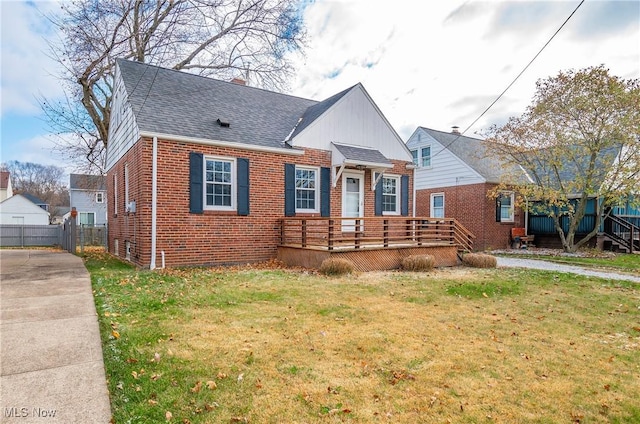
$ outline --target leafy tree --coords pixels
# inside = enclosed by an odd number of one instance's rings
[[[575,71],[570,70],[544,80],[539,80],[532,103],[521,117],[511,117],[505,125],[491,128],[488,144],[510,169],[499,189],[514,188],[521,198],[529,199],[534,212],[545,214],[553,219],[555,228],[566,251],[575,251],[595,236],[608,210],[640,190],[640,79],[627,80],[611,75],[603,65]],[[598,198],[594,229],[582,239],[575,240],[578,225],[584,216],[589,198]],[[568,219],[568,231],[562,229],[562,219]]]
[[[65,174],[64,169],[52,165],[48,166],[29,162],[9,161],[0,165],[1,171],[9,171],[14,194],[27,193],[34,195],[49,205],[49,211],[52,217],[57,214],[60,206],[68,206],[70,201],[68,188],[63,184],[62,180]]]
[[[107,145],[115,62],[117,57],[225,79],[237,77],[248,78],[253,84],[273,89],[285,88],[287,79],[293,72],[288,52],[301,51],[305,37],[299,2],[295,0],[120,0],[114,1],[76,0],[61,3],[61,13],[48,17],[60,31],[61,39],[50,44],[52,56],[64,69],[60,78],[66,90],[66,99],[54,102],[41,98],[41,106],[54,132],[60,135],[58,147],[74,160],[83,159],[88,163],[87,170],[103,169],[105,149]]]

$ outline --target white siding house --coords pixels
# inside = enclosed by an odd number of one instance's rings
[[[5,225],[49,225],[50,221],[50,214],[42,208],[38,206],[20,194],[16,194],[0,203],[0,224]]]
[[[107,205],[105,177],[96,175],[70,174],[70,206],[76,208],[77,214],[77,223],[81,225],[96,226],[101,226],[106,224],[107,220]]]

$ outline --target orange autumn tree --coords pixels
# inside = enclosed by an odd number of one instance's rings
[[[539,80],[533,100],[521,117],[511,117],[505,125],[491,127],[487,140],[492,152],[503,160],[506,168],[513,170],[505,174],[503,181],[497,191],[508,187],[518,193],[518,199],[529,199],[530,212],[547,215],[552,219],[565,251],[572,252],[584,245],[595,236],[609,209],[629,198],[638,206],[640,186],[640,79],[624,79],[611,75],[603,65],[575,71],[570,70],[544,80]],[[592,198],[598,198],[593,229],[583,238],[576,240],[576,232]],[[563,220],[569,221],[563,229]]]

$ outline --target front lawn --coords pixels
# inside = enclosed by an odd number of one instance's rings
[[[640,421],[640,285],[531,270],[452,268],[423,273],[377,272],[331,278],[298,270],[287,270],[272,266],[154,271],[137,271],[103,254],[89,253],[85,259],[92,278],[101,329],[108,382],[115,423],[331,423],[335,422],[460,423],[627,423]]]

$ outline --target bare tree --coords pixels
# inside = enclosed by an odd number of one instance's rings
[[[69,206],[69,192],[67,187],[62,180],[65,174],[64,169],[51,165],[48,166],[29,162],[10,161],[0,165],[0,170],[9,172],[13,188],[14,194],[26,193],[31,194],[42,200],[49,205],[49,211],[52,217],[56,215],[60,206]]]
[[[533,212],[551,217],[565,250],[573,251],[581,247],[597,234],[608,209],[628,199],[640,200],[637,196],[640,184],[640,79],[625,80],[609,74],[609,70],[601,65],[576,71],[559,72],[558,76],[539,81],[532,104],[521,117],[511,118],[504,126],[492,128],[489,147],[517,173],[508,173],[499,190],[509,186],[532,201],[529,205]],[[598,198],[593,229],[579,241],[575,239],[580,223],[586,212],[588,200]],[[568,220],[568,229],[564,229],[563,220]],[[528,179],[522,179],[523,171],[527,173]]]
[[[60,136],[58,147],[74,160],[82,159],[88,165],[86,170],[103,169],[105,149],[107,145],[115,59],[122,58],[225,79],[237,77],[249,79],[254,85],[277,90],[285,88],[287,79],[293,73],[289,52],[302,52],[305,36],[299,2],[291,0],[77,0],[61,3],[62,13],[48,18],[60,29],[61,39],[50,44],[53,57],[64,69],[61,80],[66,90],[66,99],[54,103],[41,98],[41,105],[54,132]]]

